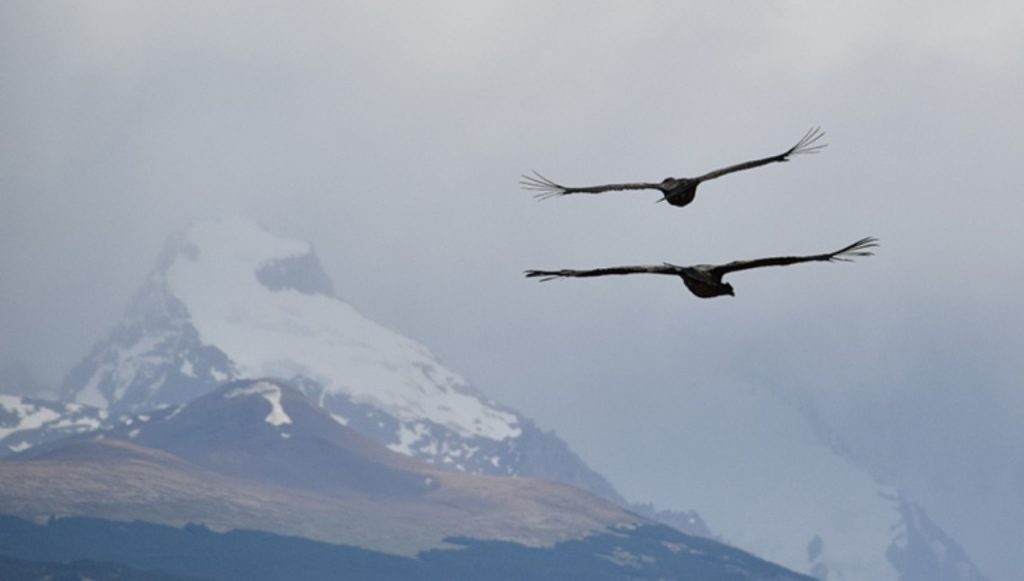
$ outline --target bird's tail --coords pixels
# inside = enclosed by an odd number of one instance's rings
[[[562,196],[566,194],[565,187],[558,184],[547,178],[535,170],[531,170],[533,175],[522,174],[519,183],[523,189],[536,192],[533,196],[539,200]]]
[[[825,143],[817,143],[825,134],[820,127],[813,127],[783,156],[786,158],[793,155],[802,154],[811,154],[816,153],[829,145]]]
[[[566,276],[568,276],[561,271],[553,271],[531,270],[524,271],[526,278],[539,278],[541,282],[552,280]]]
[[[869,249],[880,246],[877,238],[871,237],[865,237],[843,248],[828,255],[828,261],[832,262],[839,261],[852,262],[854,258],[871,256],[875,253]]]

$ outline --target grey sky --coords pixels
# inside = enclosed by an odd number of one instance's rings
[[[1024,262],[1021,96],[1024,92],[1024,5],[1018,2],[603,2],[287,3],[25,2],[0,4],[0,357],[25,359],[42,379],[54,384],[119,317],[169,233],[206,216],[239,212],[280,234],[313,241],[340,294],[367,315],[422,341],[487,393],[554,429],[629,496],[681,509],[677,490],[691,467],[662,460],[687,438],[684,418],[730,402],[730,389],[779,390],[812,401],[869,448],[874,420],[906,427],[900,437],[938,456],[953,443],[980,465],[937,475],[970,492],[991,474],[1021,442]],[[538,283],[521,278],[522,269],[667,262],[686,264],[832,250],[869,234],[882,239],[879,255],[854,264],[810,265],[733,274],[736,298],[696,300],[676,281],[651,276]],[[515,183],[531,167],[569,185],[693,175],[721,165],[780,152],[812,126],[823,125],[830,145],[823,153],[704,184],[694,204],[682,210],[655,203],[653,193],[620,193],[536,202]],[[691,388],[711,385],[721,400],[701,401]],[[1024,482],[1024,465],[1005,467],[1006,482]]]

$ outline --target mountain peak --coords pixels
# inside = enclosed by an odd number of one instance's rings
[[[253,224],[237,218],[194,225],[186,234],[178,258],[170,265],[165,279],[170,293],[184,303],[200,340],[228,354],[242,377],[304,378],[322,385],[327,395],[344,394],[358,403],[370,403],[405,421],[425,418],[464,435],[500,439],[518,434],[515,416],[491,407],[469,391],[463,379],[441,365],[425,347],[365,318],[347,303],[326,294],[307,294],[294,287],[311,288],[308,283],[292,284],[284,276],[299,269],[290,265],[313,255],[310,244],[275,237]],[[327,279],[319,288],[332,288]],[[319,268],[302,272],[323,272]]]
[[[427,420],[464,436],[499,440],[520,434],[516,415],[498,409],[478,396],[460,376],[444,367],[424,346],[366,319],[350,305],[333,296],[333,284],[319,265],[310,244],[274,236],[254,223],[235,216],[193,225],[182,234],[130,312],[141,320],[124,333],[132,345],[118,345],[107,371],[120,370],[105,393],[91,377],[69,382],[77,400],[94,405],[140,409],[149,405],[179,403],[197,395],[190,390],[155,401],[128,392],[149,389],[161,379],[153,373],[147,386],[133,386],[117,380],[135,379],[131,364],[146,364],[146,357],[163,366],[152,343],[164,343],[154,327],[173,327],[171,335],[194,335],[194,343],[215,348],[228,361],[206,362],[204,371],[213,382],[246,377],[275,377],[320,385],[323,397],[344,396],[356,403],[375,406],[404,422]],[[185,357],[176,368],[177,376],[195,376],[198,362]],[[153,320],[152,313],[169,321]]]
[[[182,278],[195,277],[209,283],[209,289],[245,288],[255,280],[271,291],[293,290],[305,294],[320,294],[333,297],[334,289],[332,282],[321,266],[311,245],[307,242],[289,239],[273,235],[267,229],[241,216],[230,216],[219,219],[195,223],[178,236],[170,246],[171,259],[166,263],[165,270],[176,273],[171,278],[177,278],[180,284],[191,282]]]
[[[273,378],[273,383],[246,388],[244,400],[253,397],[261,407],[260,429],[279,439],[295,430],[288,390],[269,386],[288,384],[328,412],[330,418],[397,452],[456,470],[496,475],[540,476],[573,484],[620,502],[621,498],[608,482],[591,470],[556,437],[538,430],[529,420],[483,396],[462,377],[442,364],[424,345],[368,319],[334,293],[334,285],[321,266],[310,243],[278,237],[245,218],[229,217],[191,225],[168,243],[153,272],[135,297],[125,317],[66,378],[63,391],[68,399],[121,412],[139,412],[191,402],[233,381]]]

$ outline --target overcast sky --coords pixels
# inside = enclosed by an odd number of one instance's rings
[[[943,451],[922,426],[935,425],[952,441],[986,452],[987,466],[1005,461],[1023,436],[1024,270],[1024,163],[1024,4],[1017,2],[402,2],[324,3],[136,2],[2,2],[0,15],[0,359],[22,359],[44,381],[54,385],[119,318],[169,234],[205,217],[241,212],[281,235],[312,241],[343,298],[377,321],[420,340],[482,390],[557,432],[630,497],[680,509],[677,490],[689,467],[656,462],[688,437],[684,420],[702,405],[728,407],[734,390],[777,390],[812,401],[841,425],[870,421],[900,425],[915,408],[923,413],[897,436]],[[830,251],[869,234],[882,239],[878,255],[852,264],[815,264],[734,274],[736,296],[700,301],[667,276],[537,282],[522,278],[523,269],[669,262],[689,264]],[[825,152],[705,184],[689,208],[667,207],[648,191],[537,201],[517,186],[518,175],[533,168],[561,182],[580,185],[694,175],[730,163],[781,152],[817,124],[827,132]],[[716,405],[692,396],[712,386]],[[1006,477],[1024,480],[1019,460]]]

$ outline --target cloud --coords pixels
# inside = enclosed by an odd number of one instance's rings
[[[1019,31],[1024,9],[1013,3],[644,3],[449,2],[440,4],[338,3],[295,6],[242,3],[5,3],[0,12],[0,74],[5,102],[0,114],[0,353],[24,359],[52,384],[119,316],[168,235],[195,219],[226,213],[247,213],[285,236],[312,240],[342,295],[371,317],[422,340],[489,394],[556,428],[589,460],[626,488],[669,502],[673,487],[637,472],[649,458],[647,431],[668,442],[687,436],[672,411],[700,401],[690,385],[732,390],[758,383],[786,393],[811,393],[822,409],[856,409],[848,421],[859,426],[895,392],[912,405],[937,381],[950,414],[963,399],[957,385],[1015,409],[1024,274],[1014,249],[1023,247],[1019,122],[1024,60]],[[541,285],[521,278],[521,270],[670,261],[685,264],[828,251],[868,234],[883,239],[879,255],[853,264],[795,266],[733,275],[738,297],[704,302],[689,296],[677,281],[664,279],[576,280]],[[629,193],[536,202],[516,186],[517,175],[533,168],[570,184],[693,175],[725,164],[779,152],[820,123],[831,146],[821,154],[705,184],[694,205],[678,210],[654,204],[655,195]],[[980,404],[975,421],[984,423],[991,408]]]

